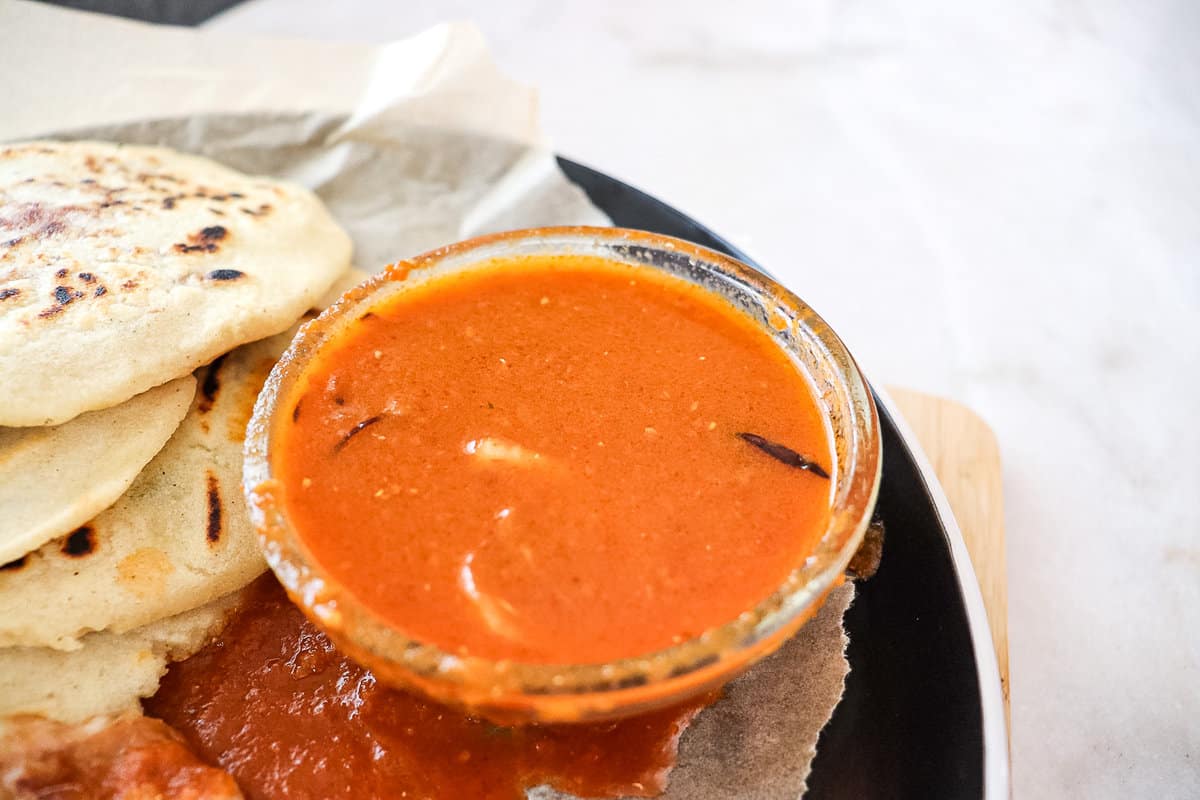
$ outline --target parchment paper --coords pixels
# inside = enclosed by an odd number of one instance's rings
[[[477,31],[467,24],[447,25],[384,47],[229,39],[199,32],[150,26],[10,0],[0,0],[0,26],[7,46],[0,53],[1,140],[49,135],[160,144],[206,155],[244,171],[287,177],[314,188],[355,240],[357,266],[367,270],[451,242],[490,231],[553,224],[608,224],[608,220],[560,172],[538,129],[535,93],[499,75]],[[665,796],[668,800],[791,800],[802,795],[819,734],[841,695],[848,670],[841,618],[854,593],[849,585],[832,593],[820,613],[785,647],[729,686],[724,698],[699,716],[681,740],[680,760]],[[542,788],[529,793],[540,800],[565,796]]]

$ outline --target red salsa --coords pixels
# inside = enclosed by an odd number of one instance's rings
[[[806,376],[766,330],[714,293],[664,273],[580,255],[511,258],[410,288],[384,299],[325,344],[279,407],[285,418],[271,456],[292,524],[320,566],[379,616],[410,637],[458,654],[539,663],[598,663],[660,650],[734,619],[769,595],[809,555],[829,521],[831,456],[826,422]]]
[[[231,773],[249,799],[295,798],[365,800],[392,798],[471,798],[475,800],[523,800],[526,788],[546,784],[581,797],[653,796],[661,792],[675,757],[680,734],[699,709],[714,699],[711,695],[682,706],[616,722],[582,725],[501,727],[378,684],[371,673],[345,657],[290,602],[273,578],[267,575],[251,588],[251,597],[216,642],[189,659],[173,666],[146,710],[180,732],[197,755]]]

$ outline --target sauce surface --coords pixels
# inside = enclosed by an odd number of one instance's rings
[[[278,441],[273,468],[286,487],[288,513],[317,561],[361,601],[410,637],[462,654],[543,663],[595,663],[657,651],[731,620],[771,593],[811,551],[828,521],[830,481],[751,444],[743,433],[781,444],[830,470],[831,452],[826,426],[805,377],[769,335],[718,296],[677,278],[594,258],[558,256],[507,260],[415,287],[376,306],[329,343],[285,408],[293,421]]]
[[[252,586],[248,600],[215,643],[185,661],[174,664],[145,710],[178,730],[198,756],[229,771],[247,798],[310,798],[322,800],[390,798],[473,798],[477,800],[523,800],[526,788],[546,784],[580,797],[656,796],[665,788],[668,770],[673,766],[681,733],[700,708],[715,699],[711,695],[686,705],[612,723],[566,726],[499,727],[377,684],[371,673],[337,652],[327,637],[308,621],[269,574]]]
[[[174,800],[239,800],[242,795],[231,776],[202,762],[185,746],[179,734],[158,720],[141,717],[120,718],[107,724],[70,725],[35,717],[6,721],[0,740],[0,797],[45,800],[139,800],[143,798],[170,798]]]

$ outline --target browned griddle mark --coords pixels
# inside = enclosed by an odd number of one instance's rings
[[[198,232],[189,236],[187,243],[175,243],[174,248],[175,252],[184,253],[202,252],[213,253],[219,249],[218,243],[226,239],[228,235],[227,229],[220,225],[204,227]]]
[[[256,210],[250,208],[242,207],[239,209],[244,213],[253,216],[264,216],[272,210],[272,205],[263,202]]]
[[[29,202],[4,206],[1,210],[8,213],[0,214],[0,231],[10,230],[14,231],[19,230],[38,239],[55,235],[66,230],[66,219],[73,214],[94,214],[94,208],[77,205],[55,206],[38,202]]]
[[[98,297],[102,296],[108,292],[105,286],[98,286],[94,292],[94,296]]]
[[[63,542],[60,549],[63,554],[75,558],[81,557],[91,554],[95,548],[94,530],[89,526],[85,525],[72,532]]]
[[[165,210],[171,210],[175,208],[176,202],[179,198],[175,196],[170,196],[165,198],[161,202],[162,208]]]
[[[297,422],[300,415],[301,405],[303,401],[303,397],[297,401],[292,413],[292,418],[293,422]]]
[[[22,243],[25,237],[16,237],[5,242],[5,247],[15,247]]]
[[[96,279],[93,273],[89,272],[81,272],[77,274],[78,278],[88,284],[94,283]]]
[[[384,417],[381,415],[375,415],[364,420],[358,423],[346,433],[338,443],[334,446],[333,451],[335,453],[339,452],[346,447],[353,438],[367,428],[379,422]]]
[[[83,292],[77,290],[73,290],[69,287],[60,285],[56,287],[53,294],[55,303],[39,312],[39,318],[50,318],[62,312],[66,306],[75,300],[84,296]]]
[[[206,277],[211,280],[222,281],[229,281],[238,279],[245,274],[241,271],[230,269],[219,269],[208,272]]]
[[[773,458],[791,467],[807,471],[828,480],[830,476],[827,471],[818,464],[784,445],[774,442],[754,433],[740,432],[736,434],[739,438],[755,447]]]
[[[218,244],[211,242],[197,244],[177,243],[174,246],[174,250],[179,253],[186,254],[201,252],[211,253],[215,252],[219,249]]]
[[[368,311],[361,315],[359,318],[360,321],[365,321],[376,318],[377,316],[374,312]]]
[[[344,406],[346,401],[344,397],[338,396],[334,396],[334,403],[339,406]]]
[[[60,279],[67,277],[69,272],[67,268],[61,268],[56,271],[56,277]]]
[[[201,395],[198,405],[198,410],[202,413],[207,413],[213,406],[220,389],[220,383],[219,372],[228,354],[224,354],[214,359],[205,374],[201,387]]]
[[[16,571],[22,569],[26,564],[28,560],[28,555],[24,555],[16,559],[8,562],[0,566],[0,571]]]
[[[10,287],[8,288],[0,289],[0,300],[3,300],[20,295],[20,289]]]
[[[222,529],[222,519],[221,504],[218,478],[209,470],[206,475],[207,481],[207,523],[206,536],[208,541],[215,544],[220,540]]]

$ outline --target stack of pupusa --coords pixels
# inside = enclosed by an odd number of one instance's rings
[[[168,662],[191,655],[218,631],[241,589],[265,569],[240,493],[242,437],[257,393],[301,317],[350,270],[351,242],[312,193],[295,185],[242,174],[207,160],[163,149],[94,143],[33,142],[0,147],[0,566],[0,716],[35,714],[69,722],[137,709],[139,698],[153,693]]]

